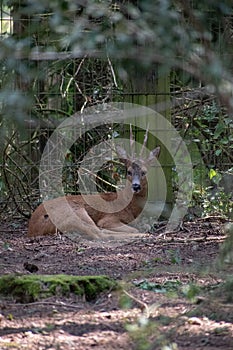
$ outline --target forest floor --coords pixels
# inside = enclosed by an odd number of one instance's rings
[[[182,230],[163,236],[163,226],[155,227],[154,233],[135,240],[104,242],[76,241],[66,237],[44,237],[33,239],[26,237],[26,223],[19,220],[0,224],[0,275],[9,274],[31,274],[26,268],[31,263],[39,269],[35,274],[107,275],[121,283],[123,290],[103,292],[95,301],[88,302],[83,298],[72,295],[65,297],[55,296],[32,303],[24,304],[17,303],[11,296],[0,299],[0,349],[24,349],[37,350],[41,349],[72,350],[96,349],[101,350],[121,349],[156,350],[195,350],[199,349],[212,350],[233,350],[233,297],[227,300],[220,287],[228,275],[233,274],[228,268],[220,267],[217,262],[220,247],[225,238],[223,227],[223,221],[218,218],[208,218],[184,223]]]

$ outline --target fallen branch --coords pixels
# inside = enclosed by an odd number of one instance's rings
[[[129,293],[125,290],[123,290],[124,294],[128,296],[128,297],[136,302],[139,306],[141,310],[145,312],[147,318],[151,317],[150,316],[150,311],[148,305],[132,295],[132,294]]]

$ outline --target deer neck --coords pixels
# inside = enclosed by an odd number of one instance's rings
[[[142,188],[140,192],[136,193],[135,194],[134,192],[132,196],[132,192],[131,184],[128,185],[122,192],[122,194],[124,198],[124,200],[128,200],[128,198],[131,198],[127,207],[127,211],[128,210],[132,213],[135,218],[140,214],[143,209],[147,199],[148,192],[148,188],[147,183],[144,183]]]

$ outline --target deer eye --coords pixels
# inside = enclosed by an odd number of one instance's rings
[[[143,178],[146,174],[146,172],[144,171],[143,172],[142,170],[141,175]]]
[[[132,171],[128,170],[127,173],[128,176],[132,176]]]

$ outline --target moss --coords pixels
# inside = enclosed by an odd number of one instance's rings
[[[85,296],[86,300],[90,301],[96,298],[103,291],[117,287],[117,283],[106,276],[83,276],[61,275],[5,275],[0,277],[0,294],[7,296],[12,296],[17,302],[26,303],[49,297],[53,295],[62,296],[69,296],[70,294],[74,294],[82,296]]]

